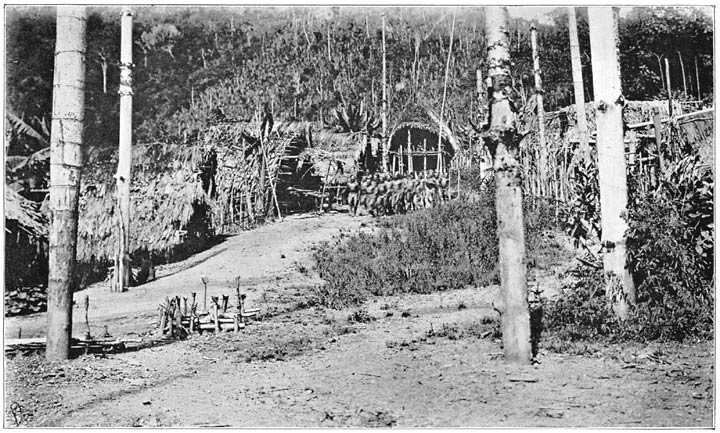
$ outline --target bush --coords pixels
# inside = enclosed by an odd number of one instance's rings
[[[710,170],[702,165],[697,157],[687,157],[672,166],[658,187],[646,193],[634,196],[633,206],[628,215],[629,228],[627,244],[629,264],[637,285],[638,306],[637,317],[638,332],[645,338],[683,340],[689,337],[713,337],[714,276],[713,176]]]
[[[497,264],[498,250],[493,186],[480,192],[478,201],[468,202],[457,200],[445,203],[437,207],[381,220],[379,230],[371,234],[363,233],[351,236],[341,235],[332,241],[319,244],[313,251],[316,268],[327,284],[314,291],[319,304],[333,308],[357,305],[372,295],[389,295],[401,293],[424,293],[465,287],[469,285],[483,286],[498,282]],[[526,206],[526,238],[530,256],[536,252],[548,250],[542,234],[552,223],[553,214],[543,205]]]
[[[618,323],[613,314],[605,294],[603,273],[601,269],[590,268],[579,265],[567,272],[572,278],[572,282],[564,286],[558,299],[552,301],[542,300],[542,331],[551,333],[550,338],[571,342],[589,340],[614,339],[619,332]]]

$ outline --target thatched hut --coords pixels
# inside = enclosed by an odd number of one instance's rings
[[[395,173],[420,172],[426,170],[438,170],[438,159],[442,159],[442,171],[448,172],[452,159],[460,150],[454,146],[452,140],[443,135],[442,143],[439,147],[438,129],[421,122],[404,122],[395,127],[389,137],[389,163],[391,171]]]
[[[201,177],[204,152],[201,147],[162,143],[133,146],[133,177],[131,187],[131,198],[129,250],[132,259],[150,258],[156,263],[187,256],[203,248],[215,235],[209,219],[210,202]],[[91,269],[103,275],[113,261],[117,250],[117,202],[114,174],[116,167],[114,150],[106,150],[104,154],[97,152],[89,156],[90,163],[86,165],[81,188],[77,257],[85,270]]]

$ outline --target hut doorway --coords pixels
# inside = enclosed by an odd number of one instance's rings
[[[438,146],[438,131],[431,128],[426,124],[415,122],[410,122],[399,125],[390,136],[389,159],[390,171],[395,174],[421,173],[425,171],[448,172],[455,151],[449,140],[444,136],[440,146]]]

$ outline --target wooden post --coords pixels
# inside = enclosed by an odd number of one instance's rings
[[[665,171],[665,164],[662,146],[662,127],[660,111],[658,107],[654,107],[653,112],[653,118],[655,133],[655,140],[656,144],[655,149],[658,155],[660,168],[660,175],[662,176]]]
[[[205,276],[201,277],[201,279],[204,286],[204,290],[203,307],[203,311],[207,312],[207,285],[209,281],[209,279]]]
[[[80,192],[80,180],[83,162],[83,131],[85,111],[85,94],[86,10],[84,6],[57,6],[55,65],[53,83],[52,118],[50,145],[50,183],[49,206],[52,214],[49,231],[49,269],[47,295],[46,358],[50,360],[64,360],[69,358],[72,332],[73,290],[73,275],[76,262],[78,219],[78,207]]]
[[[119,222],[117,262],[116,275],[116,286],[118,291],[126,292],[130,279],[130,269],[128,265],[130,228],[130,196],[132,153],[132,97],[133,93],[132,84],[132,37],[133,15],[129,9],[125,8],[122,12],[121,27],[120,83],[118,92],[120,97],[119,147],[117,172],[115,176],[117,187],[118,200],[117,205]]]
[[[537,29],[534,22],[531,27],[531,44],[534,69],[535,87],[535,91],[537,107],[538,130],[539,146],[539,156],[538,171],[540,187],[539,195],[545,197],[547,162],[547,148],[545,128],[545,120],[544,103],[540,65],[537,44]]]
[[[622,216],[627,210],[628,194],[625,155],[623,143],[622,94],[618,48],[618,9],[610,7],[588,7],[593,77],[594,98],[597,109],[596,119],[600,202],[602,231],[603,265],[606,283],[605,292],[616,316],[622,320],[627,319],[635,302],[635,287],[627,265],[625,232],[629,226]]]
[[[508,14],[506,8],[494,7],[487,7],[485,16],[488,39],[488,52],[487,61],[490,66],[489,73],[492,84],[493,94],[489,96],[491,103],[491,123],[485,137],[488,148],[495,149],[494,156],[496,195],[497,231],[499,242],[499,265],[501,288],[503,302],[501,322],[504,357],[506,361],[529,364],[532,356],[529,310],[527,295],[527,271],[523,215],[521,168],[518,160],[519,152],[519,141],[517,133],[517,111],[508,99],[511,91],[509,42],[508,33]]]
[[[427,167],[427,139],[423,139],[423,167],[424,177],[426,177]]]
[[[213,306],[214,330],[217,335],[220,331],[219,313],[219,309],[217,303],[214,303]]]
[[[667,83],[668,101],[669,113],[669,117],[673,117],[672,91],[670,75],[669,62],[667,58],[665,58],[665,72]]]
[[[412,174],[414,170],[413,163],[412,145],[410,128],[409,130],[408,128],[408,139],[407,146],[408,168],[408,174]]]
[[[577,30],[575,7],[568,7],[569,27],[571,58],[577,122],[577,129],[579,141],[579,155],[583,160],[590,161],[591,153],[589,143],[589,135],[585,107],[585,100],[582,68]]]
[[[403,148],[402,144],[398,144],[398,155],[399,167],[399,171],[400,175],[404,175],[404,169],[403,152]]]
[[[382,168],[385,173],[388,169],[388,154],[387,125],[387,111],[388,107],[387,90],[386,49],[385,18],[385,12],[381,13],[382,29],[382,111],[381,115],[382,123],[382,147],[383,151],[382,160]]]

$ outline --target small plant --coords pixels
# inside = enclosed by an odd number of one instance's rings
[[[356,323],[360,324],[365,323],[369,323],[377,319],[370,315],[366,309],[359,309],[350,314],[347,319],[349,323]]]
[[[461,300],[458,304],[458,310],[468,309],[467,308],[467,306],[464,300]]]
[[[463,331],[459,328],[457,324],[451,324],[443,323],[441,328],[436,330],[432,325],[430,329],[426,332],[425,336],[428,338],[438,337],[439,338],[447,338],[453,340],[461,339],[464,335]]]

